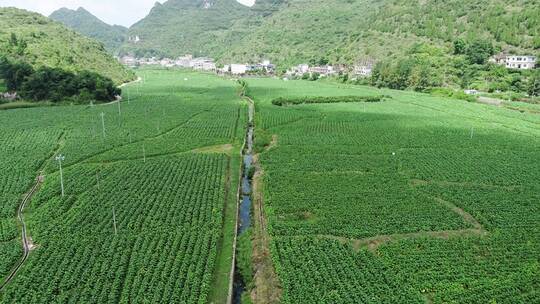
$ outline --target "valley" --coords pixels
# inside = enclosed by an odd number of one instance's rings
[[[0,303],[353,304],[540,303],[540,52],[540,6],[535,1],[463,0],[444,1],[375,0],[256,0],[249,6],[235,0],[172,0],[156,2],[143,19],[139,7],[152,7],[152,3],[118,0],[114,5],[82,0],[59,9],[58,3],[5,0],[15,7],[0,7],[0,289]],[[108,24],[99,19],[120,21],[124,26]]]

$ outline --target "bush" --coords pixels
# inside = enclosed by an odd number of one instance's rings
[[[329,97],[306,97],[288,98],[282,97],[272,100],[273,105],[281,106],[292,105],[305,104],[328,103],[340,103],[363,102],[379,102],[383,100],[384,96],[331,96]]]

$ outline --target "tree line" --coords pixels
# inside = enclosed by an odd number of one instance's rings
[[[47,101],[56,102],[69,101],[79,103],[84,103],[92,101],[103,102],[115,100],[117,96],[121,94],[121,89],[117,88],[112,80],[99,74],[87,71],[75,73],[58,68],[46,67],[45,66],[35,69],[29,64],[23,61],[17,60],[11,60],[6,57],[0,57],[0,78],[4,79],[8,91],[17,93],[21,98],[31,101]]]
[[[512,70],[500,65],[489,62],[489,58],[498,52],[491,42],[487,40],[466,41],[462,39],[458,39],[453,42],[453,48],[449,53],[442,49],[423,43],[416,44],[401,58],[384,60],[378,63],[374,67],[370,81],[373,86],[402,90],[411,89],[418,91],[428,91],[433,88],[442,87],[458,87],[462,89],[467,89],[471,88],[489,92],[508,92],[525,93],[531,96],[540,96],[540,70]]]

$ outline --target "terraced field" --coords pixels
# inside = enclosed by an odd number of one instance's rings
[[[273,264],[282,288],[281,303],[534,303],[540,300],[540,117],[534,113],[427,96],[410,92],[398,92],[317,82],[254,79],[248,81],[250,95],[257,104],[256,136],[261,174],[262,199],[258,202],[264,210]],[[365,103],[304,104],[279,107],[271,103],[278,97],[294,98],[309,96],[352,96],[389,96],[381,102]]]
[[[228,292],[236,203],[235,197],[240,166],[239,150],[243,139],[247,119],[246,104],[237,97],[237,83],[207,75],[159,70],[143,70],[139,73],[144,81],[124,88],[123,102],[96,106],[74,106],[11,110],[1,112],[0,152],[5,156],[0,166],[1,229],[0,272],[5,278],[22,257],[19,225],[15,216],[21,197],[34,183],[36,176],[43,175],[45,180],[23,212],[33,247],[28,258],[14,277],[2,290],[1,301],[7,303],[203,303],[220,299],[225,302]],[[64,155],[63,170],[65,197],[61,196],[58,164],[53,158],[60,154]]]

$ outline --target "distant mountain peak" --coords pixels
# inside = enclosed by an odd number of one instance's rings
[[[75,11],[67,8],[62,8],[52,13],[49,18],[60,22],[72,29],[86,36],[97,40],[103,43],[109,51],[116,52],[120,46],[125,41],[127,30],[127,28],[120,26],[112,26],[104,22],[82,7],[78,7]]]

